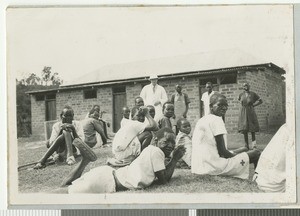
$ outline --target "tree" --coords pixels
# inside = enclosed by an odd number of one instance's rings
[[[42,72],[42,78],[38,76],[34,73],[29,74],[28,76],[20,80],[16,80],[16,90],[17,96],[16,100],[17,108],[17,137],[29,136],[31,133],[31,102],[30,95],[26,94],[25,92],[37,90],[49,89],[60,86],[63,81],[59,77],[58,73],[51,73],[51,67],[45,66]]]
[[[62,80],[59,77],[57,72],[53,73],[51,71],[51,67],[45,66],[43,70],[42,71],[42,83],[43,85],[43,81],[47,87],[49,82],[50,82],[52,86],[60,86],[58,85],[62,84]]]

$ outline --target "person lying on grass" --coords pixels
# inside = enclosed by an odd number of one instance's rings
[[[97,143],[97,139],[96,134],[98,133],[100,136],[102,140],[103,144],[107,144],[107,139],[103,130],[102,124],[100,123],[99,118],[99,114],[98,110],[94,109],[91,109],[89,113],[89,117],[81,121],[84,133],[84,138],[85,136],[84,142],[90,146],[91,148],[95,146]]]
[[[62,184],[62,188],[55,191],[57,193],[109,193],[131,189],[142,189],[150,186],[157,178],[157,182],[161,184],[166,184],[172,176],[177,162],[185,153],[185,147],[181,145],[174,149],[175,143],[175,135],[171,129],[167,128],[162,128],[156,133],[156,137],[153,139],[152,144],[145,148],[139,156],[129,165],[116,170],[113,168],[105,165],[93,169],[81,176],[85,168],[91,161],[95,161],[97,158],[94,152],[83,142],[79,139],[75,139],[74,145],[79,148],[82,154],[82,159],[78,165],[74,168],[63,182]],[[169,156],[172,151],[172,157],[169,163],[165,166],[165,157]]]
[[[66,156],[66,161],[68,165],[72,165],[76,162],[74,156],[74,152],[77,152],[76,148],[72,145],[73,139],[78,138],[84,140],[84,134],[82,126],[79,121],[73,120],[74,116],[74,110],[69,106],[65,106],[60,115],[61,121],[54,124],[52,130],[51,136],[49,142],[50,146],[46,153],[42,157],[34,167],[34,169],[39,169],[44,168],[47,160],[54,152],[59,153],[54,157],[60,157],[62,158]]]
[[[147,107],[143,106],[140,107],[136,106],[131,109],[131,119],[117,131],[113,140],[112,146],[112,150],[115,157],[118,161],[124,163],[125,165],[130,163],[140,154],[142,150],[150,144],[152,137],[151,131],[155,130],[157,128],[157,124],[154,120],[149,114]],[[144,120],[147,118],[147,121]]]
[[[240,148],[230,152],[227,148],[227,141],[226,137],[227,133],[224,122],[221,117],[225,115],[228,108],[228,104],[225,96],[219,93],[214,93],[210,98],[210,109],[211,113],[199,119],[195,127],[192,139],[192,159],[191,172],[197,174],[202,174],[219,175],[237,177],[243,179],[249,179],[249,163],[253,163],[256,168],[260,153],[259,149],[249,150],[245,147]]]

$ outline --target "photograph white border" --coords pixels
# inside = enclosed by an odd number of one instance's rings
[[[75,196],[67,195],[60,195],[59,199],[57,199],[58,194],[19,194],[15,186],[18,185],[18,179],[14,177],[17,175],[17,161],[12,156],[10,161],[9,159],[9,184],[10,194],[9,201],[10,205],[53,205],[58,203],[67,199],[68,201],[67,205],[76,204],[76,205],[97,204],[98,206],[100,199],[103,207],[114,207],[110,204],[122,205],[131,204],[139,208],[140,204],[156,204],[158,207],[162,204],[175,205],[180,208],[187,206],[184,204],[227,203],[253,203],[266,203],[282,204],[296,201],[296,195],[295,191],[296,187],[295,160],[287,160],[290,165],[291,170],[295,170],[289,176],[287,180],[287,186],[291,185],[293,187],[287,187],[286,193],[269,194],[265,193],[262,201],[262,194],[258,193],[258,194],[225,193],[185,194],[164,194],[160,196],[162,194],[135,194],[129,193],[123,194],[90,195]],[[286,79],[289,84],[287,87],[286,92],[289,97],[287,97],[286,110],[289,117],[287,117],[287,122],[292,132],[295,131],[295,122],[293,117],[295,116],[294,85],[294,71],[287,73]],[[9,92],[8,103],[8,107],[9,113],[7,122],[16,122],[16,116],[11,114],[16,112],[16,108],[14,98],[16,97],[15,90],[14,74],[8,72],[7,92]],[[15,130],[9,130],[8,137],[9,143],[13,143],[16,142],[16,127]],[[14,155],[17,151],[16,145],[9,145],[9,155]],[[289,152],[287,158],[295,158],[295,149],[291,149],[291,152]],[[128,201],[128,195],[132,198]],[[157,199],[157,197],[161,197],[163,199]],[[183,204],[179,206],[175,204]],[[289,99],[291,95],[292,100]]]

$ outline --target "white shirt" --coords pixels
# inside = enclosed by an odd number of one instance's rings
[[[139,133],[143,132],[147,124],[132,120],[128,120],[126,124],[121,127],[115,135],[115,136],[112,143],[112,149],[113,153],[120,151],[124,151],[130,143]]]
[[[215,92],[216,91],[212,91],[209,95],[208,92],[203,93],[201,98],[201,102],[202,100],[204,104],[204,115],[206,115],[210,114],[210,108],[209,106],[210,102],[210,98]]]
[[[253,176],[255,181],[255,177],[259,188],[267,192],[284,192],[286,183],[286,149],[288,146],[293,144],[293,139],[292,133],[290,133],[285,123],[277,132],[273,137],[266,147],[262,153],[258,162],[256,170],[257,176]]]
[[[163,115],[162,110],[162,106],[166,101],[167,103],[168,99],[165,89],[161,86],[157,84],[155,86],[155,92],[153,91],[153,87],[152,83],[148,84],[149,85],[144,86],[140,94],[140,97],[142,97],[144,101],[146,107],[148,105],[153,105],[155,108],[155,120],[157,121],[162,118]],[[154,106],[155,102],[158,102],[159,100],[160,104],[156,106]]]
[[[120,123],[120,127],[122,127],[129,122],[130,122],[131,118],[130,120],[123,117]]]
[[[165,156],[161,149],[152,145],[147,146],[137,158],[128,166],[116,170],[116,176],[120,183],[127,188],[132,189],[139,189],[144,188],[152,184],[155,178],[155,172],[157,172],[165,169],[165,163],[164,165]]]
[[[58,137],[61,130],[61,126],[64,124],[60,121],[56,123],[55,123],[52,128],[51,137],[50,135],[49,143],[52,144],[57,138]],[[77,133],[77,134],[82,141],[86,140],[85,139],[83,128],[80,122],[78,121],[73,120],[72,123],[74,126]]]

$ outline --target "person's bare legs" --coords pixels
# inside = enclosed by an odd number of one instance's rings
[[[256,145],[256,141],[255,132],[251,132],[252,138],[252,147],[254,148],[258,147]]]
[[[138,135],[138,138],[141,144],[141,151],[147,147],[151,143],[152,137],[153,137],[151,132],[147,131],[144,131],[144,132]]]
[[[73,142],[72,138],[71,133],[65,130],[63,130],[63,134],[65,139],[65,143],[67,152],[67,162],[70,166],[71,165],[75,163],[75,159],[73,155],[73,151],[72,140]],[[70,161],[70,157],[71,159],[73,161]],[[71,158],[72,157],[74,158]]]
[[[232,151],[237,154],[244,152],[247,152],[249,149],[246,147],[241,147]]]
[[[95,161],[97,160],[97,156],[96,155],[93,151],[88,145],[78,138],[75,138],[73,142],[74,146],[75,146],[79,149],[82,156],[82,160],[80,162],[69,174],[63,181],[61,186],[63,187],[64,186],[71,185],[72,182],[77,179],[81,176],[85,168],[91,161]]]
[[[58,137],[53,143],[42,157],[35,166],[34,168],[37,169],[43,168],[44,167],[47,160],[61,145],[65,145],[65,139],[63,134],[59,135]]]
[[[64,187],[72,184],[72,182],[80,177],[81,177],[82,174],[85,168],[89,163],[91,161],[87,158],[83,157],[79,164],[72,170],[71,171],[68,176],[64,179],[61,185],[61,187]]]
[[[261,154],[261,152],[259,150],[255,149],[253,150],[247,151],[246,153],[248,154],[249,158],[249,163],[253,163],[254,164],[254,168],[256,168],[259,158]]]
[[[248,132],[243,132],[245,143],[245,147],[249,149],[249,145],[248,136]]]

